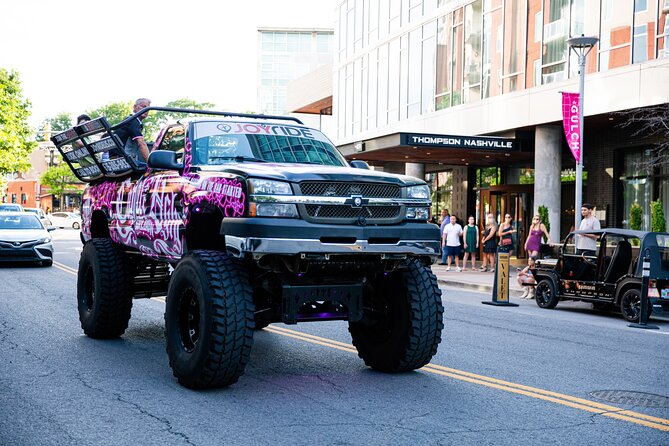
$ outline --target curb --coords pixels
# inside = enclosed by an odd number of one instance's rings
[[[463,282],[459,282],[438,278],[438,284],[449,286],[476,291],[490,293],[492,293],[493,287],[492,285],[488,285],[478,284]],[[519,298],[523,293],[520,291],[509,289],[509,296],[512,297]]]

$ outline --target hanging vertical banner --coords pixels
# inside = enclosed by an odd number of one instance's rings
[[[563,124],[565,134],[568,145],[576,161],[580,163],[581,153],[580,128],[580,121],[579,117],[580,107],[580,99],[578,93],[570,93],[562,92],[562,102]]]

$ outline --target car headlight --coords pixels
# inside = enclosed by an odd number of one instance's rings
[[[430,207],[407,207],[406,212],[405,218],[415,220],[428,220],[430,216]]]
[[[249,179],[249,193],[257,195],[293,195],[292,189],[289,183],[285,182],[261,179]]]
[[[407,188],[407,198],[426,199],[430,199],[430,191],[428,185],[420,185],[418,186],[412,186]]]
[[[250,215],[257,217],[268,217],[291,218],[298,218],[298,212],[295,204],[273,203],[251,203],[250,210]]]
[[[53,240],[49,237],[45,237],[43,238],[38,240],[37,243],[43,244],[44,243],[48,243],[52,241]]]

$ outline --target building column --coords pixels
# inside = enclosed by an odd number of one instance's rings
[[[538,208],[542,205],[548,207],[549,215],[551,240],[555,242],[560,241],[561,227],[561,146],[563,136],[561,127],[545,125],[536,127],[535,140],[534,197],[534,214],[538,214]]]
[[[475,209],[467,209],[468,201],[468,190],[472,187],[468,183],[468,167],[464,166],[453,166],[452,171],[453,178],[452,181],[453,186],[452,201],[451,215],[456,215],[461,221],[466,223],[468,215],[475,213]]]
[[[411,176],[419,179],[424,180],[425,178],[425,165],[422,163],[405,163],[405,175]]]

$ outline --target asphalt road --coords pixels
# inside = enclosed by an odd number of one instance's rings
[[[56,264],[50,268],[12,265],[0,267],[0,445],[86,445],[355,444],[626,444],[665,445],[669,443],[669,401],[665,375],[669,370],[669,322],[657,321],[662,329],[645,331],[628,328],[620,316],[598,313],[581,304],[559,305],[555,311],[541,310],[531,301],[520,301],[520,308],[499,308],[479,304],[490,296],[452,288],[444,288],[445,328],[439,352],[430,366],[412,373],[388,375],[368,370],[355,354],[344,322],[308,323],[296,326],[274,325],[256,333],[251,360],[242,379],[230,388],[197,392],[180,387],[170,372],[164,347],[163,326],[164,303],[159,300],[135,300],[129,328],[121,340],[95,341],[81,334],[76,309],[74,272],[81,245],[74,230],[56,230]],[[599,399],[626,395],[602,391],[642,392],[614,402]]]

